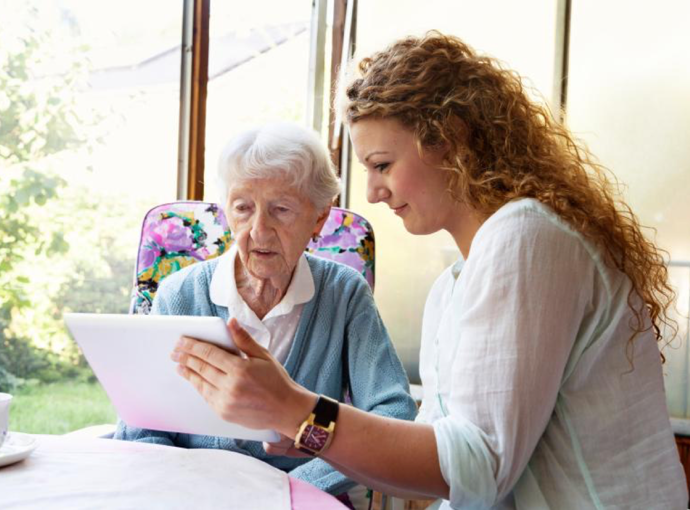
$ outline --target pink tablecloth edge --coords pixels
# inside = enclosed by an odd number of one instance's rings
[[[290,490],[292,510],[342,510],[348,508],[334,497],[324,492],[304,481],[289,477]]]

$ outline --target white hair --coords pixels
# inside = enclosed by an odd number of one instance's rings
[[[245,131],[231,139],[220,156],[217,177],[217,183],[220,194],[221,206],[226,207],[229,190],[233,184],[249,179],[283,178],[312,202],[318,210],[330,205],[340,191],[340,183],[325,147],[315,132],[297,124],[287,123],[272,123]]]

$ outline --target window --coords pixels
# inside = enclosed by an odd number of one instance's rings
[[[218,158],[226,143],[235,135],[249,128],[266,122],[285,121],[305,123],[307,105],[310,47],[311,2],[303,0],[286,0],[279,2],[268,0],[259,0],[243,3],[241,8],[230,2],[211,2],[208,97],[206,111],[206,157],[204,185],[204,198],[210,201],[219,200],[215,180]]]
[[[47,428],[52,405],[66,395],[79,396],[80,382],[92,378],[60,320],[64,311],[127,313],[140,222],[147,209],[157,203],[175,199],[179,105],[180,41],[183,3],[166,0],[105,2],[29,0],[0,2],[0,86],[0,328],[0,391],[24,382],[13,407],[25,406],[26,413],[12,412],[13,430],[60,432],[82,426],[81,422],[57,424],[55,429]],[[85,418],[101,422],[114,420],[114,413],[104,398],[100,415]],[[42,383],[60,382],[43,402]],[[44,408],[30,411],[33,402]]]
[[[687,224],[690,208],[686,194],[690,186],[690,146],[687,142],[687,134],[690,130],[690,58],[686,49],[690,46],[690,33],[686,27],[690,14],[690,4],[682,0],[669,0],[655,5],[655,9],[621,0],[606,2],[584,0],[573,3],[568,100],[568,124],[590,147],[604,165],[613,171],[623,185],[626,198],[643,225],[657,229],[647,234],[670,254],[672,282],[678,291],[679,336],[664,352],[668,360],[664,368],[670,413],[674,416],[690,418],[688,391],[690,356],[688,329],[690,274],[690,239]]]

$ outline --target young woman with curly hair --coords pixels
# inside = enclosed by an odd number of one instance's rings
[[[416,424],[380,417],[326,401],[293,383],[277,363],[234,323],[229,326],[240,348],[250,356],[215,369],[236,374],[231,385],[224,388],[227,416],[248,426],[275,428],[290,439],[267,448],[270,452],[291,454],[295,446],[316,453],[349,476],[384,492],[405,496],[442,498],[442,508],[559,509],[610,508],[687,509],[688,495],[666,408],[658,340],[673,295],[661,253],[644,237],[635,215],[616,195],[615,181],[545,108],[529,99],[518,76],[491,58],[480,56],[457,38],[430,31],[424,38],[405,38],[361,61],[355,75],[345,82],[340,108],[349,127],[356,155],[368,171],[367,200],[388,205],[412,234],[423,235],[445,230],[453,237],[463,257],[440,275],[430,292],[424,312],[420,370],[425,395]],[[213,351],[201,343],[183,339],[178,349],[181,371],[203,394],[213,387]],[[333,421],[336,430],[323,430]]]

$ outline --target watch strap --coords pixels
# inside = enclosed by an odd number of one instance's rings
[[[339,409],[339,405],[338,402],[324,395],[320,395],[312,412],[314,415],[314,422],[323,427],[328,427],[330,423],[336,421]]]

